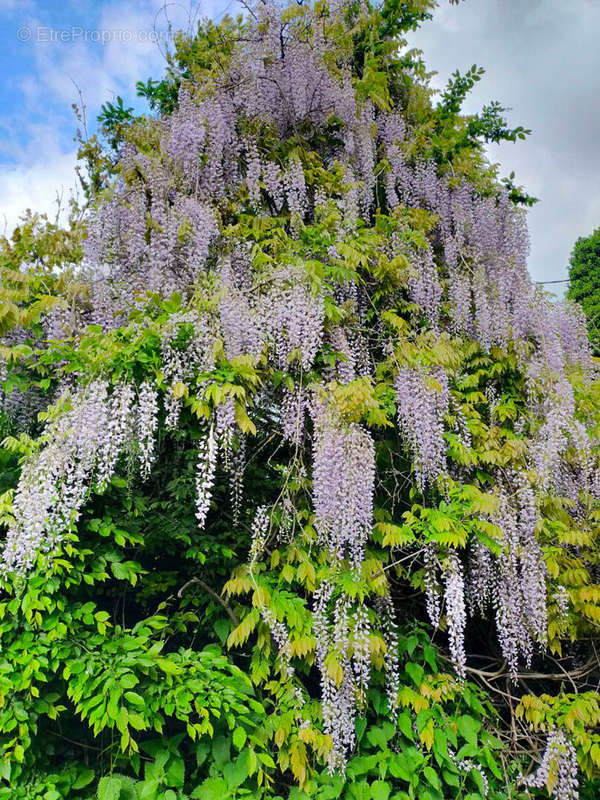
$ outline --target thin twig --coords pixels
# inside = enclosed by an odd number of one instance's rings
[[[219,603],[221,604],[236,627],[240,624],[240,622],[236,615],[224,598],[218,594],[215,590],[199,577],[194,577],[185,583],[179,590],[177,594],[178,598],[182,597],[184,592],[190,585],[197,584],[200,586]]]

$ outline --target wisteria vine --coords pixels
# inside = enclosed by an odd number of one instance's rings
[[[327,573],[317,579],[312,601],[312,629],[321,684],[323,727],[332,740],[329,767],[342,770],[355,743],[355,716],[366,698],[373,665],[370,637],[378,629],[384,641],[389,714],[397,717],[399,689],[396,619],[390,586],[359,601],[340,590],[344,573],[363,581],[377,510],[398,516],[398,505],[384,478],[385,447],[401,452],[410,465],[403,492],[424,505],[447,495],[450,481],[486,481],[496,509],[479,515],[497,537],[473,537],[464,548],[425,537],[414,558],[422,569],[426,611],[433,626],[446,625],[451,659],[460,680],[467,678],[466,615],[492,613],[502,654],[513,677],[546,645],[550,583],[540,532],[544,499],[549,492],[565,500],[572,519],[585,520],[583,497],[600,498],[595,439],[577,405],[572,374],[589,383],[595,374],[580,310],[551,301],[531,283],[526,266],[528,239],[525,215],[500,186],[477,186],[464,175],[441,167],[420,145],[419,133],[399,96],[392,102],[358,90],[345,13],[356,13],[342,2],[310,18],[311,25],[290,25],[278,5],[259,3],[245,25],[245,35],[208,88],[183,80],[174,112],[149,121],[150,144],[134,134],[119,153],[115,181],[96,200],[88,215],[85,255],[91,290],[75,316],[53,311],[44,318],[46,336],[83,335],[89,323],[113,333],[146,309],[176,296],[180,305],[148,323],[157,340],[153,373],[127,380],[77,374],[57,397],[42,432],[23,461],[3,555],[3,572],[25,572],[73,531],[90,491],[103,492],[123,464],[137,463],[140,479],[150,479],[159,440],[183,428],[195,412],[196,516],[199,529],[206,530],[217,502],[228,502],[233,527],[249,520],[251,566],[262,557],[268,540],[291,541],[295,526],[272,525],[281,496],[271,504],[243,497],[244,472],[253,435],[274,438],[289,457],[287,472],[297,478]],[[513,431],[525,442],[514,464],[496,463],[484,476],[467,457],[458,468],[450,447],[453,435],[468,456],[480,431],[472,422],[472,407],[487,403],[490,429],[501,403],[494,387],[469,386],[475,399],[463,401],[468,359],[435,359],[436,341],[482,362],[492,352],[510,353],[512,370],[522,376],[527,412],[515,412]],[[574,750],[562,732],[551,731],[543,764],[527,785],[540,786],[557,769],[556,798],[577,797]],[[297,680],[289,654],[289,631],[267,606],[260,609],[290,680]],[[566,619],[570,602],[565,587],[554,587],[556,601]],[[216,493],[220,469],[229,474],[229,502]],[[372,392],[367,410],[351,406],[367,385]],[[414,356],[424,330],[429,335],[427,357]],[[238,377],[244,371],[258,377],[251,387]],[[12,417],[10,395],[2,396],[3,410]],[[379,226],[386,231],[373,243],[367,236]]]

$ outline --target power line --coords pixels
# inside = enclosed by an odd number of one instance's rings
[[[546,284],[555,284],[566,283],[570,282],[570,279],[564,279],[560,280],[540,281],[535,281],[535,284],[539,285]]]

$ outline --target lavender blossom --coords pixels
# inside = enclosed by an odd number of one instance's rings
[[[447,376],[442,369],[433,370],[428,375],[404,365],[399,371],[396,383],[396,394],[399,425],[407,440],[414,457],[417,483],[422,492],[427,483],[434,481],[444,471],[446,463],[444,433],[444,418],[449,406],[449,393]]]
[[[313,452],[313,502],[315,511],[317,532],[320,540],[329,550],[332,558],[336,561],[348,558],[354,568],[358,568],[363,559],[365,543],[372,527],[375,477],[375,457],[373,441],[369,433],[359,425],[344,423],[316,397],[311,408],[315,429]]]

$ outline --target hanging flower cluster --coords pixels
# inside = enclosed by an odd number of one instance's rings
[[[165,383],[171,387],[165,398],[166,417],[165,424],[167,429],[172,430],[177,427],[182,405],[182,397],[176,390],[178,384],[186,384],[199,372],[210,372],[215,366],[214,345],[218,335],[214,321],[210,316],[191,311],[174,313],[162,331],[161,350],[162,371]]]
[[[415,460],[415,471],[418,484],[422,491],[426,484],[432,482],[445,470],[446,460],[446,444],[444,438],[444,415],[448,412],[449,400],[448,378],[441,368],[424,373],[404,365],[399,371],[396,383],[396,394],[399,426],[407,439]]]
[[[119,383],[111,390],[107,381],[97,380],[86,386],[66,393],[60,398],[55,416],[48,423],[38,450],[26,460],[21,472],[13,503],[13,521],[9,527],[3,555],[3,570],[8,571],[29,569],[35,562],[39,553],[51,551],[76,522],[92,485],[102,491],[113,476],[119,457],[138,449],[142,472],[147,473],[154,457],[153,444],[156,427],[157,406],[151,389],[144,384],[138,398],[134,385]]]
[[[357,424],[343,422],[335,412],[327,407],[326,403],[317,397],[313,402],[312,413],[315,428],[313,450],[313,498],[317,533],[322,544],[326,546],[334,562],[348,559],[353,568],[358,569],[363,561],[365,544],[372,528],[375,479],[375,454],[373,441],[368,431]]]
[[[542,551],[535,533],[539,517],[536,500],[532,487],[524,474],[514,473],[508,486],[500,490],[498,509],[492,520],[501,533],[500,555],[493,555],[487,547],[480,542],[473,548],[466,592],[473,610],[483,613],[489,607],[494,609],[501,648],[512,675],[516,674],[520,663],[530,666],[535,644],[544,645],[547,637],[547,572]]]
[[[548,734],[547,743],[541,762],[537,770],[524,780],[525,785],[534,788],[550,788],[553,797],[557,800],[578,800],[579,794],[577,754],[574,747],[562,730],[552,728]]]
[[[433,161],[410,162],[405,154],[410,142],[410,132],[399,110],[383,113],[377,121],[379,142],[391,166],[384,179],[388,206],[392,209],[402,203],[415,208],[426,208],[437,216],[435,241],[443,249],[442,273],[447,275],[452,330],[476,339],[486,349],[493,345],[506,346],[510,340],[536,339],[538,350],[536,360],[540,363],[551,364],[562,372],[566,363],[590,364],[589,347],[581,311],[571,306],[556,307],[531,283],[526,266],[529,244],[524,212],[513,206],[506,192],[496,197],[483,197],[464,180],[458,183],[449,176],[440,176]],[[442,298],[430,251],[426,248],[413,258],[418,275],[411,282],[412,298],[421,305],[431,321],[438,320]]]
[[[386,692],[391,718],[396,719],[398,712],[400,687],[398,645],[398,629],[393,602],[388,587],[388,593],[375,597],[375,606],[380,623],[383,636],[386,647],[385,661],[386,685]]]
[[[214,425],[211,425],[207,434],[201,441],[198,454],[196,478],[196,516],[200,529],[204,528],[210,505],[215,476],[217,457],[217,444],[214,429]]]
[[[156,435],[158,426],[158,394],[156,388],[146,381],[141,386],[139,392],[137,422],[137,437],[139,452],[140,471],[142,479],[147,480],[154,460]]]
[[[269,292],[263,297],[259,314],[268,338],[273,342],[273,358],[279,369],[289,369],[296,360],[303,371],[309,370],[322,343],[324,312],[324,301],[321,295],[313,293],[307,283],[304,269],[288,268],[275,273]]]
[[[177,191],[173,179],[163,164],[145,154],[128,149],[123,153],[120,166],[124,179],[111,198],[94,209],[88,222],[88,236],[86,242],[86,256],[92,263],[105,265],[106,278],[119,285],[121,301],[134,302],[136,294],[151,291],[159,291],[167,296],[174,291],[185,291],[204,268],[211,244],[218,232],[214,211],[206,203]]]
[[[453,551],[448,557],[444,572],[445,588],[445,600],[448,623],[450,654],[458,677],[464,680],[466,676],[466,657],[464,643],[464,633],[467,619],[466,614],[463,571],[461,562]]]
[[[512,676],[516,675],[520,664],[530,665],[535,645],[545,646],[547,636],[547,571],[541,547],[536,534],[539,516],[535,494],[526,476],[520,472],[505,476],[511,480],[500,487],[497,512],[489,518],[500,533],[500,540],[493,551],[481,541],[475,541],[470,550],[470,559],[466,573],[456,552],[452,551],[442,562],[435,545],[429,542],[424,545],[424,584],[428,616],[433,626],[439,626],[444,599],[452,661],[459,677],[465,678],[466,655],[463,641],[468,612],[484,615],[490,609],[494,613],[501,648]],[[560,602],[565,605],[563,594]]]
[[[317,589],[314,597],[313,630],[316,642],[316,660],[320,672],[324,731],[332,737],[332,747],[328,755],[329,770],[344,770],[348,753],[353,749],[356,740],[355,727],[356,711],[370,676],[370,655],[367,643],[370,628],[366,610],[361,607],[352,615],[350,598],[340,594],[332,601],[335,586],[326,580]],[[333,611],[329,610],[333,601]]]

